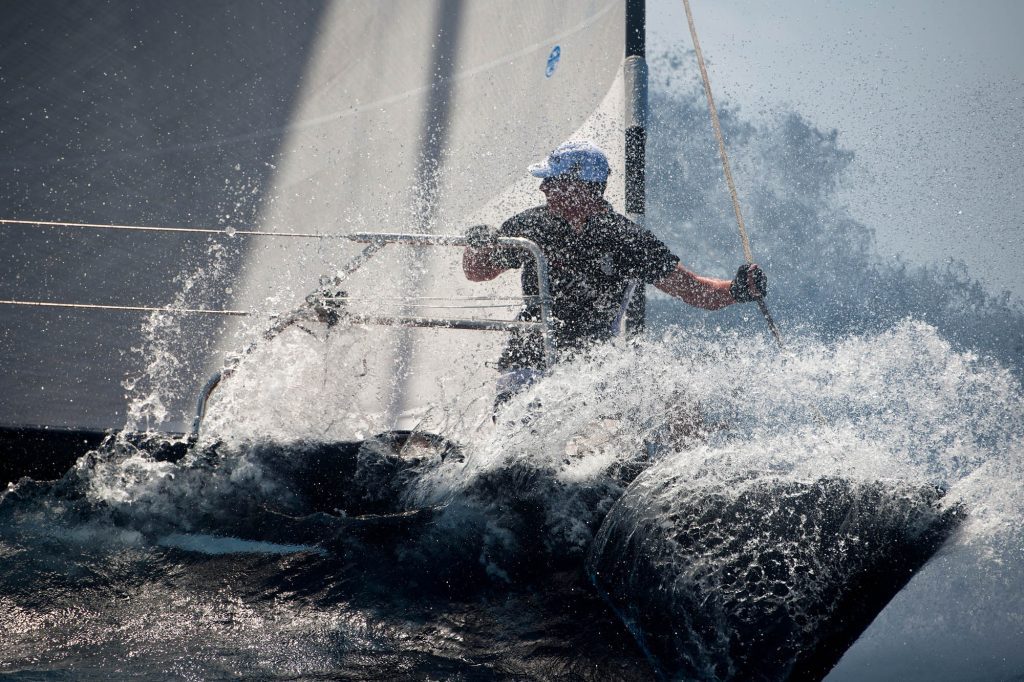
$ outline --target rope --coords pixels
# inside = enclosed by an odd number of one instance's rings
[[[444,309],[468,309],[472,310],[485,309],[507,309],[520,307],[522,304],[511,303],[488,305],[481,304],[473,305],[420,304],[404,303],[397,301],[383,303],[374,299],[368,298],[347,298],[345,299],[325,299],[328,300],[334,300],[373,303],[378,305],[396,307],[437,310]]]
[[[156,312],[217,315],[232,316],[247,316],[253,314],[248,311],[183,308],[90,304],[13,300],[0,300],[0,305],[9,305],[35,307],[111,310],[143,312]],[[404,303],[405,307],[428,309],[470,309],[497,308],[506,309],[520,304],[512,303],[496,305],[471,305],[461,306],[457,305],[429,304],[419,305]],[[364,298],[335,297],[324,300],[351,301],[356,301],[380,303],[378,299]],[[394,299],[394,305],[402,305],[401,299]]]
[[[738,198],[738,194],[732,174],[716,107],[714,101],[709,77],[700,45],[689,0],[683,0],[684,7],[701,75],[710,115],[727,184],[729,189],[746,262],[753,263],[753,256]],[[783,347],[781,336],[763,298],[758,298],[757,303],[779,347]]]
[[[487,296],[467,297],[418,296],[398,297],[372,297],[332,296],[325,297],[321,300],[357,301],[381,303],[382,302],[393,302],[428,301],[433,300],[445,302],[486,301],[493,302],[506,301],[510,304],[520,304],[524,302],[535,302],[540,300],[540,296],[529,295],[520,297],[491,297]]]
[[[130,306],[114,305],[86,304],[12,300],[0,300],[0,304],[7,305],[80,309],[90,309],[150,312],[188,313],[233,316],[247,316],[251,314],[249,311],[197,309],[165,307]]]
[[[162,232],[208,234],[227,236],[253,236],[286,237],[321,239],[334,237],[335,235],[312,233],[275,232],[248,230],[237,230],[230,227],[223,229],[215,229],[127,225],[62,222],[10,219],[0,219],[0,225],[28,225],[45,227],[103,229],[149,232]]]
[[[689,0],[683,0],[685,10],[702,80],[720,156],[732,201],[746,261],[752,263],[753,257],[740,206],[737,191],[732,174],[716,107],[713,97],[709,77],[697,35]]]

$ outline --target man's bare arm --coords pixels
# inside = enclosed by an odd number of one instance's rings
[[[735,302],[729,290],[732,280],[726,280],[699,276],[678,263],[675,269],[655,284],[658,289],[693,306],[708,310],[717,310],[725,307]]]
[[[492,280],[507,269],[494,264],[491,256],[496,252],[493,248],[480,248],[466,247],[463,256],[463,267],[465,275],[470,281],[479,282]]]
[[[657,288],[693,306],[708,310],[717,310],[737,302],[730,290],[732,280],[703,277],[692,272],[679,263],[675,269],[655,284]],[[758,289],[755,275],[748,273],[747,286],[754,297],[760,297],[761,293]],[[755,265],[750,265],[751,273],[759,268]]]

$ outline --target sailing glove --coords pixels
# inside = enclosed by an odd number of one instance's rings
[[[469,246],[476,249],[493,248],[497,246],[497,242],[498,234],[487,225],[476,225],[469,228],[465,235]]]
[[[755,264],[743,264],[739,268],[736,276],[730,286],[730,292],[736,302],[751,302],[768,295],[767,275]],[[748,278],[752,277],[759,295],[755,296],[749,286]]]

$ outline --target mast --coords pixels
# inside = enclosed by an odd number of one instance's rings
[[[624,81],[625,87],[625,205],[626,217],[642,227],[645,221],[645,169],[646,123],[648,107],[648,71],[645,58],[646,44],[645,0],[626,0]],[[638,334],[644,327],[646,308],[645,288],[640,282],[634,281],[627,287],[617,328],[628,335]]]
[[[648,106],[648,72],[645,56],[646,41],[645,22],[645,0],[626,0],[626,23],[624,75],[625,88],[625,202],[627,217],[643,226],[645,211],[645,167],[646,125]]]

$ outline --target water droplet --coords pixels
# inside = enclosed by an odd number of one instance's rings
[[[229,237],[233,237],[236,233],[236,229],[231,226],[227,226],[224,231]]]

